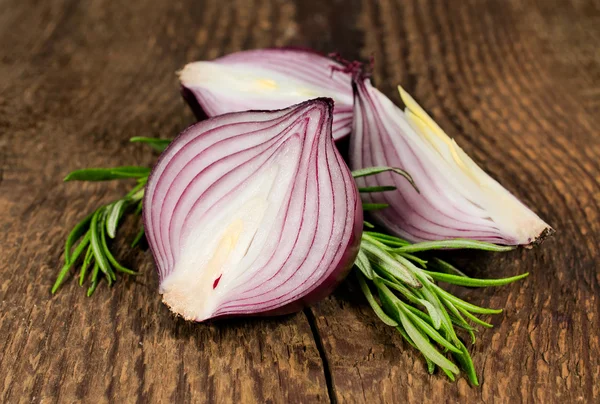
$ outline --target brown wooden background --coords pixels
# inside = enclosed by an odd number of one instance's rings
[[[0,0],[0,391],[2,402],[274,402],[513,402],[598,402],[600,398],[599,294],[600,188],[600,5],[598,1],[486,1],[396,0],[283,1],[271,0],[158,1]],[[211,58],[244,48],[300,44],[324,51],[338,51],[348,58],[376,56],[375,78],[380,88],[397,101],[394,85],[401,82],[473,158],[557,229],[557,235],[538,249],[499,255],[461,253],[450,256],[475,276],[505,276],[529,271],[533,274],[523,283],[496,289],[459,291],[474,303],[506,307],[505,314],[491,318],[496,328],[483,331],[472,353],[483,385],[473,389],[463,378],[452,384],[443,375],[428,376],[421,358],[396,333],[375,318],[352,282],[346,282],[334,295],[306,312],[282,318],[229,321],[211,325],[191,324],[173,318],[160,302],[150,254],[119,249],[120,258],[143,273],[108,290],[104,283],[89,300],[72,279],[54,298],[48,293],[61,260],[63,240],[71,226],[88,211],[126,191],[128,184],[63,184],[60,179],[70,170],[83,167],[151,163],[155,157],[146,147],[127,143],[130,136],[172,137],[194,120],[179,96],[175,71],[189,61]],[[136,223],[129,223],[129,242]]]

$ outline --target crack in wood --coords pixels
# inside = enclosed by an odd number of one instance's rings
[[[315,316],[310,308],[305,308],[303,311],[310,326],[314,341],[322,362],[323,370],[328,394],[331,404],[336,404],[337,400],[334,387],[332,374],[326,352],[324,348],[323,341],[318,328]]]

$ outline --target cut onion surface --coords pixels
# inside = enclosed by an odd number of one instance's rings
[[[372,212],[372,216],[376,222],[394,234],[412,241],[441,240],[455,238],[464,238],[508,245],[531,245],[542,240],[554,231],[545,222],[481,169],[429,116],[410,95],[400,88],[400,94],[406,108],[403,112],[383,94],[371,85],[370,80],[360,78],[355,81],[355,95],[353,131],[350,141],[350,165],[353,170],[375,166],[387,166],[403,168],[410,173],[418,190],[402,178],[389,172],[356,179],[360,187],[395,186],[394,191],[363,194],[363,202],[374,204],[388,204],[387,208]]]
[[[280,109],[317,97],[329,97],[335,101],[332,128],[333,137],[337,140],[349,135],[352,124],[353,105],[351,76],[341,64],[314,51],[289,48],[273,48],[244,51],[230,54],[211,61],[200,61],[188,64],[179,72],[183,95],[199,118],[206,116],[210,117],[230,112],[245,111],[251,109]]]
[[[358,251],[362,229],[362,206],[351,173],[336,149],[331,133],[333,101],[319,97],[283,110],[271,111],[253,111],[225,114],[193,125],[178,136],[165,151],[152,171],[146,189],[143,209],[146,235],[157,266],[163,300],[174,312],[189,320],[203,321],[214,317],[265,313],[282,314],[294,311],[329,294],[350,269]]]

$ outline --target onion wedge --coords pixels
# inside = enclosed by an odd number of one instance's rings
[[[335,140],[345,137],[350,133],[352,122],[352,95],[351,76],[341,64],[314,51],[288,48],[273,48],[244,51],[230,54],[211,61],[200,61],[187,64],[179,73],[183,96],[199,119],[207,116],[211,117],[226,113],[256,109],[267,110],[284,108],[317,97],[330,97],[336,102],[333,112],[332,134]]]
[[[350,269],[358,252],[362,229],[362,207],[352,175],[336,148],[331,135],[333,101],[320,98],[278,111],[254,111],[226,114],[197,123],[180,134],[161,155],[148,180],[143,209],[146,235],[157,266],[164,303],[174,312],[189,320],[201,321],[221,316],[289,313],[329,294]]]
[[[372,86],[369,79],[358,78],[354,85],[354,116],[353,133],[350,139],[350,165],[353,170],[376,166],[386,166],[404,168],[410,173],[418,190],[402,177],[386,172],[376,175],[357,179],[358,187],[396,186],[394,191],[367,194],[363,195],[363,202],[373,204],[388,204],[387,208],[372,212],[372,216],[376,222],[394,234],[412,241],[420,241],[465,238],[507,245],[531,245],[542,240],[554,231],[544,221],[480,168],[431,118],[408,93],[399,87],[401,97],[406,107],[403,112],[383,94]]]

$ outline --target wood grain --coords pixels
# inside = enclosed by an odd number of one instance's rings
[[[558,229],[558,235],[537,249],[500,255],[484,254],[453,254],[454,259],[473,273],[489,277],[531,272],[531,276],[522,285],[486,290],[456,290],[477,304],[506,308],[505,314],[491,319],[496,328],[482,332],[472,353],[482,384],[480,388],[470,388],[464,378],[453,385],[439,375],[429,376],[422,361],[392,329],[383,329],[368,309],[355,303],[356,289],[350,284],[314,309],[329,362],[336,397],[342,402],[597,402],[600,398],[597,382],[600,373],[598,320],[599,302],[598,249],[600,188],[598,115],[596,102],[600,53],[591,49],[600,16],[597,4],[558,2],[472,2],[404,1],[364,2],[360,22],[366,40],[360,56],[375,55],[375,80],[396,101],[395,85],[402,82],[433,115],[438,122],[489,172]]]
[[[600,402],[600,343],[599,339],[600,143],[600,3],[592,1],[523,1],[475,0],[456,2],[425,0],[280,1],[276,0],[111,2],[107,0],[75,1],[0,0],[0,400],[4,402],[455,402]],[[309,46],[325,52],[338,51],[348,58],[375,57],[374,81],[396,102],[395,84],[403,84],[476,161],[557,229],[558,234],[539,248],[499,255],[454,253],[447,257],[475,275],[490,277],[532,272],[522,284],[487,290],[454,289],[475,304],[506,307],[504,314],[489,318],[496,328],[482,331],[472,353],[483,385],[473,389],[463,378],[452,384],[442,375],[428,375],[422,360],[394,330],[379,324],[350,278],[334,295],[305,312],[283,318],[224,321],[209,325],[189,324],[173,318],[159,300],[150,254],[118,245],[118,256],[142,275],[118,282],[111,290],[103,284],[90,300],[72,280],[53,298],[48,292],[60,263],[63,240],[71,226],[87,211],[124,193],[128,184],[62,184],[59,179],[75,167],[152,163],[156,156],[146,148],[128,143],[129,136],[173,136],[194,120],[178,95],[175,71],[191,60],[210,58],[245,48],[289,45]],[[122,232],[132,238],[138,223],[131,221]]]

